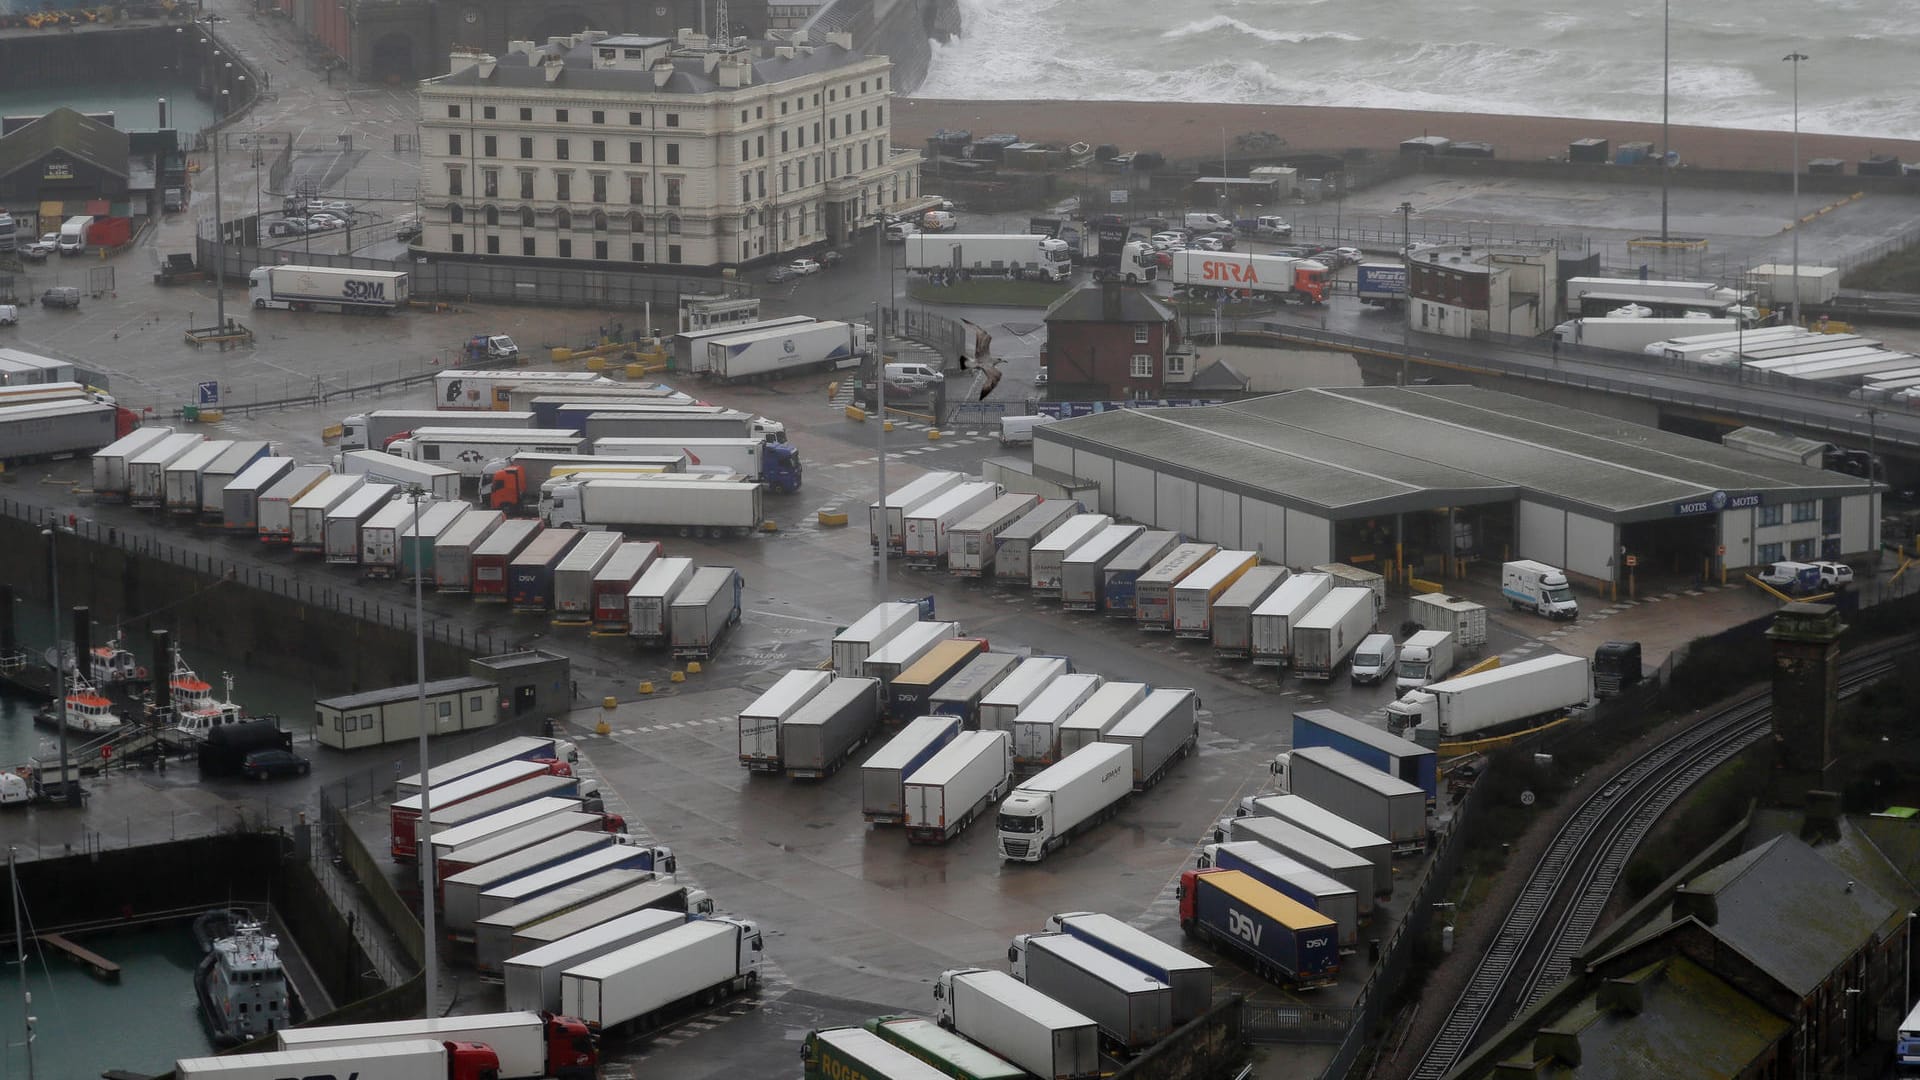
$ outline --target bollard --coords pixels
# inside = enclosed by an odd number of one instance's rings
[[[850,520],[847,512],[838,510],[829,510],[823,509],[817,513],[818,523],[823,526],[834,527],[846,526]]]
[[[700,661],[689,661],[685,668],[686,674],[691,675],[700,673],[702,669]]]
[[[890,433],[894,430],[894,426],[892,420],[885,420],[883,423],[883,431]]]
[[[618,703],[616,697],[609,695],[604,697],[602,705],[603,709],[610,710],[615,709]]]
[[[650,681],[642,681],[638,686],[638,692],[643,695],[650,695],[654,693],[654,684]]]
[[[865,410],[857,406],[850,405],[845,408],[845,416],[849,419],[858,422],[863,422],[867,419],[867,414]]]
[[[610,723],[603,718],[595,725],[595,732],[597,735],[604,736],[610,735],[611,731]]]
[[[928,442],[938,442],[942,437],[942,433],[936,429],[929,429],[926,438]]]
[[[673,683],[683,683],[686,677],[684,671],[676,670],[670,673],[669,681]]]

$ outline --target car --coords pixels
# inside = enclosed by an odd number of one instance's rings
[[[21,257],[29,261],[43,261],[49,258],[55,251],[57,247],[57,241],[51,242],[43,239],[24,245],[20,250]]]
[[[1854,571],[1852,567],[1844,563],[1824,561],[1814,563],[1819,569],[1820,582],[1822,587],[1834,589],[1844,588],[1854,581]]]
[[[77,309],[81,302],[81,289],[70,286],[57,286],[47,290],[42,294],[40,302],[43,307],[52,308],[68,308]]]
[[[1209,235],[1196,238],[1193,243],[1194,249],[1205,251],[1221,251],[1225,249],[1217,237]]]
[[[270,223],[268,227],[268,236],[273,237],[301,236],[306,234],[308,229],[304,221],[300,219],[289,219]]]
[[[309,214],[323,211],[345,216],[349,216],[356,212],[356,208],[350,203],[338,200],[308,200],[304,205]]]
[[[311,212],[305,217],[309,222],[316,221],[330,221],[343,226],[352,221],[352,216],[333,211],[326,211],[316,210]]]
[[[1173,260],[1173,256],[1170,251],[1162,250],[1157,250],[1155,253],[1156,260],[1160,268],[1165,269],[1171,268]]]
[[[765,279],[767,283],[774,284],[784,283],[795,280],[800,276],[789,266],[783,265],[772,268],[767,274]]]
[[[342,220],[326,215],[315,215],[304,219],[309,232],[320,231],[331,231],[343,228],[345,224]]]
[[[400,225],[396,230],[395,238],[402,242],[411,242],[419,239],[423,234],[423,227],[417,223]]]
[[[1164,243],[1182,242],[1186,239],[1186,233],[1175,231],[1161,231],[1152,234],[1149,241],[1158,246]]]
[[[1033,380],[1033,385],[1038,386],[1046,386],[1049,382],[1049,368],[1046,366],[1041,366],[1037,370]]]
[[[1357,263],[1364,258],[1364,254],[1357,248],[1344,246],[1333,249],[1333,253],[1346,263],[1350,264]]]
[[[1232,232],[1219,232],[1209,235],[1221,245],[1221,250],[1232,251],[1236,248],[1238,239]]]
[[[822,268],[820,263],[810,258],[802,258],[791,261],[787,267],[795,276],[809,276],[819,273]]]
[[[294,776],[306,776],[310,771],[310,762],[305,758],[290,751],[277,749],[264,749],[246,753],[241,765],[241,774],[251,779],[263,781],[271,777]]]

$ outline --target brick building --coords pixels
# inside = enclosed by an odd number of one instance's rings
[[[1049,369],[1049,396],[1057,400],[1159,399],[1167,396],[1167,386],[1184,387],[1194,374],[1195,357],[1182,336],[1176,312],[1140,289],[1112,283],[1084,285],[1056,301],[1046,312],[1047,338],[1043,358]]]

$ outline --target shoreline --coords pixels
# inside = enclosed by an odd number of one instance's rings
[[[977,137],[996,132],[1016,133],[1028,141],[1065,145],[1078,141],[1113,144],[1123,151],[1158,151],[1171,162],[1218,161],[1223,127],[1226,136],[1269,131],[1287,141],[1279,151],[1229,156],[1236,160],[1266,161],[1313,152],[1340,154],[1355,148],[1393,155],[1402,140],[1426,134],[1492,143],[1499,159],[1531,161],[1566,155],[1569,142],[1583,138],[1608,138],[1612,154],[1625,141],[1662,142],[1660,122],[1479,114],[1367,108],[1178,102],[963,100],[903,97],[895,100],[892,127],[896,144],[920,149],[937,129],[968,129]],[[1792,132],[1671,125],[1671,147],[1680,154],[1680,166],[1779,172],[1793,159]],[[1872,155],[1895,155],[1903,161],[1920,161],[1920,140],[1800,132],[1800,161],[1826,157],[1843,159],[1851,176],[1859,161]]]

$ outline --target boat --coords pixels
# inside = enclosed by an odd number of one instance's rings
[[[66,690],[66,726],[70,730],[85,734],[106,734],[119,730],[125,721],[113,711],[114,703],[86,680],[76,675],[71,675]],[[35,723],[58,729],[60,721],[56,704],[50,702],[35,713]]]
[[[277,952],[279,942],[247,908],[231,908],[206,911],[193,922],[194,936],[207,952],[195,969],[194,982],[202,1018],[215,1045],[229,1048],[293,1025],[294,1005],[288,981]]]
[[[173,651],[173,673],[169,682],[173,714],[170,729],[202,740],[216,727],[243,719],[243,708],[232,701],[233,681],[231,674],[223,674],[225,685],[225,699],[216,698],[210,684],[189,667],[176,646]]]
[[[145,682],[149,676],[147,670],[139,665],[133,654],[125,648],[117,634],[105,644],[91,649],[87,677],[94,686],[104,692],[110,693],[117,687]]]

